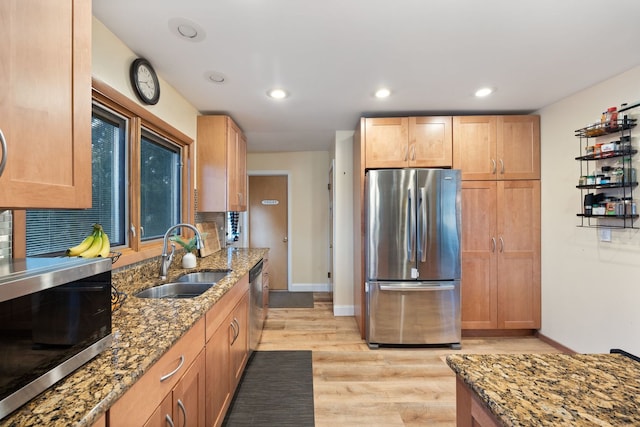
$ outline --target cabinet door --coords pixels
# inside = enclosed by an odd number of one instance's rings
[[[452,167],[452,117],[409,117],[409,167]]]
[[[205,354],[203,349],[199,355],[173,390],[173,419],[176,427],[205,427]]]
[[[163,400],[162,402],[156,409],[148,420],[144,423],[143,427],[166,427],[171,425],[171,423],[175,423],[172,411],[173,401],[171,392]]]
[[[497,129],[497,118],[493,116],[455,116],[453,120],[453,167],[461,170],[461,180],[495,180],[497,176],[498,160],[496,151]]]
[[[497,204],[498,248],[499,257],[498,264],[498,329],[540,329],[540,221],[540,181],[504,181],[498,183],[499,187]]]
[[[461,291],[461,311],[462,329],[494,329],[497,325],[497,295],[498,277],[497,272],[496,189],[497,183],[493,181],[468,181],[461,184],[462,223],[462,247],[461,252],[462,268]]]
[[[235,168],[236,174],[236,212],[247,211],[247,184],[246,161],[246,146],[247,144],[245,135],[240,130],[238,136],[236,143],[237,143],[236,150],[236,164]]]
[[[223,422],[225,413],[231,399],[231,383],[229,366],[230,362],[230,348],[229,344],[232,331],[230,324],[224,322],[218,328],[206,345],[206,378],[205,393],[206,399],[205,403],[206,421],[206,426],[220,426]]]
[[[227,153],[227,193],[227,211],[238,211],[240,198],[239,200],[239,175],[237,170],[240,145],[240,130],[229,118],[228,120]]]
[[[248,316],[249,306],[249,293],[247,292],[237,306],[231,316],[231,321],[235,322],[237,330],[235,339],[232,339],[230,359],[231,363],[232,385],[232,391],[234,390],[242,375],[248,356],[249,345],[248,340],[248,334],[249,320]]]
[[[0,178],[0,206],[4,208],[84,208],[91,207],[91,32],[91,3],[83,0],[3,0],[0,4],[0,56],[2,60],[0,71],[0,127],[7,142],[6,167]]]
[[[365,168],[381,168],[404,167],[408,165],[408,117],[399,117],[395,118],[365,118]]]
[[[498,170],[498,179],[508,180],[513,179],[540,179],[540,129],[539,116],[533,115],[516,115],[512,116],[498,116],[497,135]]]
[[[228,116],[214,115],[216,116],[199,116],[197,120],[197,134],[198,142],[197,169],[199,200],[199,211],[206,212],[246,211],[247,198],[246,183],[246,138],[236,123]]]

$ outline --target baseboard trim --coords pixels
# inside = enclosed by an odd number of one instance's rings
[[[471,329],[462,329],[462,337],[514,337],[531,336],[535,336],[535,330],[529,329],[477,329],[479,330]]]
[[[333,308],[333,312],[334,316],[338,317],[339,316],[353,316],[355,315],[355,311],[354,306],[350,305],[334,305]]]
[[[328,283],[292,283],[288,290],[292,292],[330,292],[331,289]]]
[[[546,335],[542,334],[538,331],[536,331],[535,336],[542,341],[550,345],[560,351],[567,354],[577,354],[577,352],[548,337]]]

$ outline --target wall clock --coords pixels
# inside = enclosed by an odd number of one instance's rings
[[[157,104],[160,96],[160,87],[158,78],[152,66],[149,61],[143,58],[137,58],[132,62],[130,70],[130,76],[132,87],[141,101],[146,104],[153,105]]]

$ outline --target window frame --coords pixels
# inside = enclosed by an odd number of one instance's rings
[[[148,259],[161,254],[163,242],[161,238],[148,241],[141,241],[140,225],[140,143],[143,128],[152,132],[178,146],[182,152],[182,166],[181,170],[182,194],[181,211],[182,221],[193,224],[195,216],[195,205],[194,190],[195,174],[193,170],[194,140],[158,117],[148,110],[103,82],[92,78],[92,105],[96,103],[121,115],[128,119],[129,125],[126,131],[126,137],[129,142],[129,168],[127,192],[127,201],[130,224],[127,225],[129,246],[125,248],[116,248],[122,254],[113,267],[120,267]],[[14,210],[13,231],[14,256],[18,258],[25,257],[26,251],[26,212],[22,210]],[[189,229],[183,229],[183,232],[191,233]]]

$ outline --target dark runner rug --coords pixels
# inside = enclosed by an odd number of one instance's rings
[[[312,351],[255,351],[251,357],[222,425],[229,427],[262,427],[277,426],[314,427],[314,417]]]
[[[313,292],[299,292],[277,291],[269,291],[269,308],[314,308],[314,299]]]

